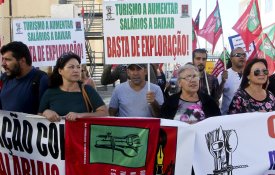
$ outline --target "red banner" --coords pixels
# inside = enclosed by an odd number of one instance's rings
[[[261,34],[262,30],[262,28],[260,19],[260,13],[259,9],[258,2],[257,0],[251,0],[251,1],[247,8],[243,14],[233,27],[234,30],[241,35],[242,38],[246,47],[246,48],[248,52],[250,43],[254,40]]]
[[[161,126],[159,134],[159,140],[156,158],[155,170],[154,174],[165,175],[174,175],[175,173],[176,152],[177,148],[177,140],[178,133],[177,135],[178,130],[177,127],[165,126]]]
[[[223,31],[222,30],[222,25],[220,15],[220,13],[218,1],[216,2],[216,6],[214,10],[209,16],[206,21],[203,27],[197,34],[202,37],[206,39],[207,41],[213,45],[212,48],[212,53],[214,52],[215,46],[219,38]]]
[[[66,121],[66,147],[65,151],[66,163],[66,175],[87,174],[99,175],[122,174],[133,174],[142,175],[153,174],[155,165],[155,160],[159,135],[160,123],[160,119],[145,119],[141,120],[137,118],[117,118],[105,117],[103,118],[97,118],[81,119],[75,122],[70,122]]]

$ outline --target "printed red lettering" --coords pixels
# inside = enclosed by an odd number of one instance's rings
[[[131,36],[131,44],[132,48],[131,46],[132,50],[131,49],[132,53],[132,56],[135,57],[135,56],[139,57],[140,55],[139,47],[140,49],[139,40],[139,36]]]
[[[275,138],[275,122],[274,124],[275,119],[275,115],[273,115],[269,117],[267,121],[268,129],[269,136],[272,138]]]
[[[31,54],[32,58],[32,62],[37,62],[36,51],[35,46],[29,46],[29,50]]]
[[[107,37],[107,53],[108,57],[128,57],[130,56],[129,45],[129,41],[128,36],[118,36],[116,37]]]

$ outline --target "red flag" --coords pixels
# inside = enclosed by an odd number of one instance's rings
[[[82,7],[81,10],[82,18],[84,18],[84,7]]]
[[[211,74],[217,77],[218,77],[218,76],[224,69],[224,64],[223,60],[219,59],[217,60],[219,61],[217,61],[213,70]]]
[[[249,44],[254,40],[261,34],[262,30],[262,28],[260,18],[260,13],[258,4],[258,0],[251,0],[251,1],[247,8],[243,14],[237,22],[233,27],[233,28],[236,32],[240,34],[244,42],[247,52],[249,49]]]
[[[265,34],[260,35],[255,41],[255,46],[257,50],[258,57],[263,58],[265,58],[268,64],[269,75],[272,75],[275,69],[274,61],[275,59],[275,48],[274,46],[267,35],[267,34],[263,33]]]
[[[225,49],[222,53],[220,57],[216,63],[214,68],[212,72],[212,76],[213,75],[217,77],[218,77],[219,74],[223,71],[225,66],[224,65],[224,59],[227,64],[228,60],[229,62],[230,56],[227,50]],[[225,55],[224,53],[225,51]]]
[[[199,11],[194,21],[194,29],[197,33],[199,30],[200,15],[201,9],[199,9]]]
[[[193,50],[197,48],[196,45],[197,47],[197,38],[195,28],[195,24],[193,18],[192,20],[192,48]]]
[[[174,65],[174,71],[173,69],[172,75],[173,77],[177,77],[177,71],[181,66],[181,64],[177,63],[178,64]]]
[[[275,42],[275,23],[272,24],[268,26],[263,29],[263,32],[266,33],[273,44],[274,46]]]
[[[206,21],[203,27],[197,34],[202,37],[206,39],[207,41],[213,45],[212,48],[212,54],[213,54],[215,47],[216,44],[219,38],[223,31],[222,30],[222,25],[220,15],[220,13],[218,1],[216,2],[216,6],[214,10],[209,16]]]

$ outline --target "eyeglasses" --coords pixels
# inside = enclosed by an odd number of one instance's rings
[[[269,73],[267,69],[261,69],[263,70],[257,69],[255,70],[254,71],[254,76],[258,76],[262,73],[261,72],[265,75],[269,75],[267,74]]]
[[[191,81],[192,79],[197,80],[199,80],[199,75],[189,75],[185,77],[181,77],[178,79],[183,79],[187,81]]]
[[[236,53],[232,56],[235,57],[246,57],[246,53]]]

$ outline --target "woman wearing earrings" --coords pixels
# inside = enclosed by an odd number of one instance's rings
[[[65,116],[66,119],[72,121],[76,120],[77,118],[81,118],[95,116],[107,116],[108,114],[107,108],[102,99],[96,91],[90,86],[85,85],[84,88],[91,103],[90,107],[86,106],[86,104],[82,92],[84,91],[80,83],[79,83],[81,71],[80,61],[80,57],[72,52],[68,52],[63,54],[60,58],[58,58],[52,74],[49,79],[50,80],[49,84],[50,88],[45,92],[41,100],[39,108],[39,114],[43,116],[52,122],[56,122],[61,120],[61,116]]]
[[[240,85],[240,89],[236,93],[232,100],[232,101],[229,107],[229,114],[244,113],[249,112],[253,112],[257,111],[266,112],[275,111],[275,100],[274,96],[270,91],[266,90],[266,88],[268,81],[268,74],[267,63],[265,59],[254,58],[246,64],[243,74],[243,78]]]

